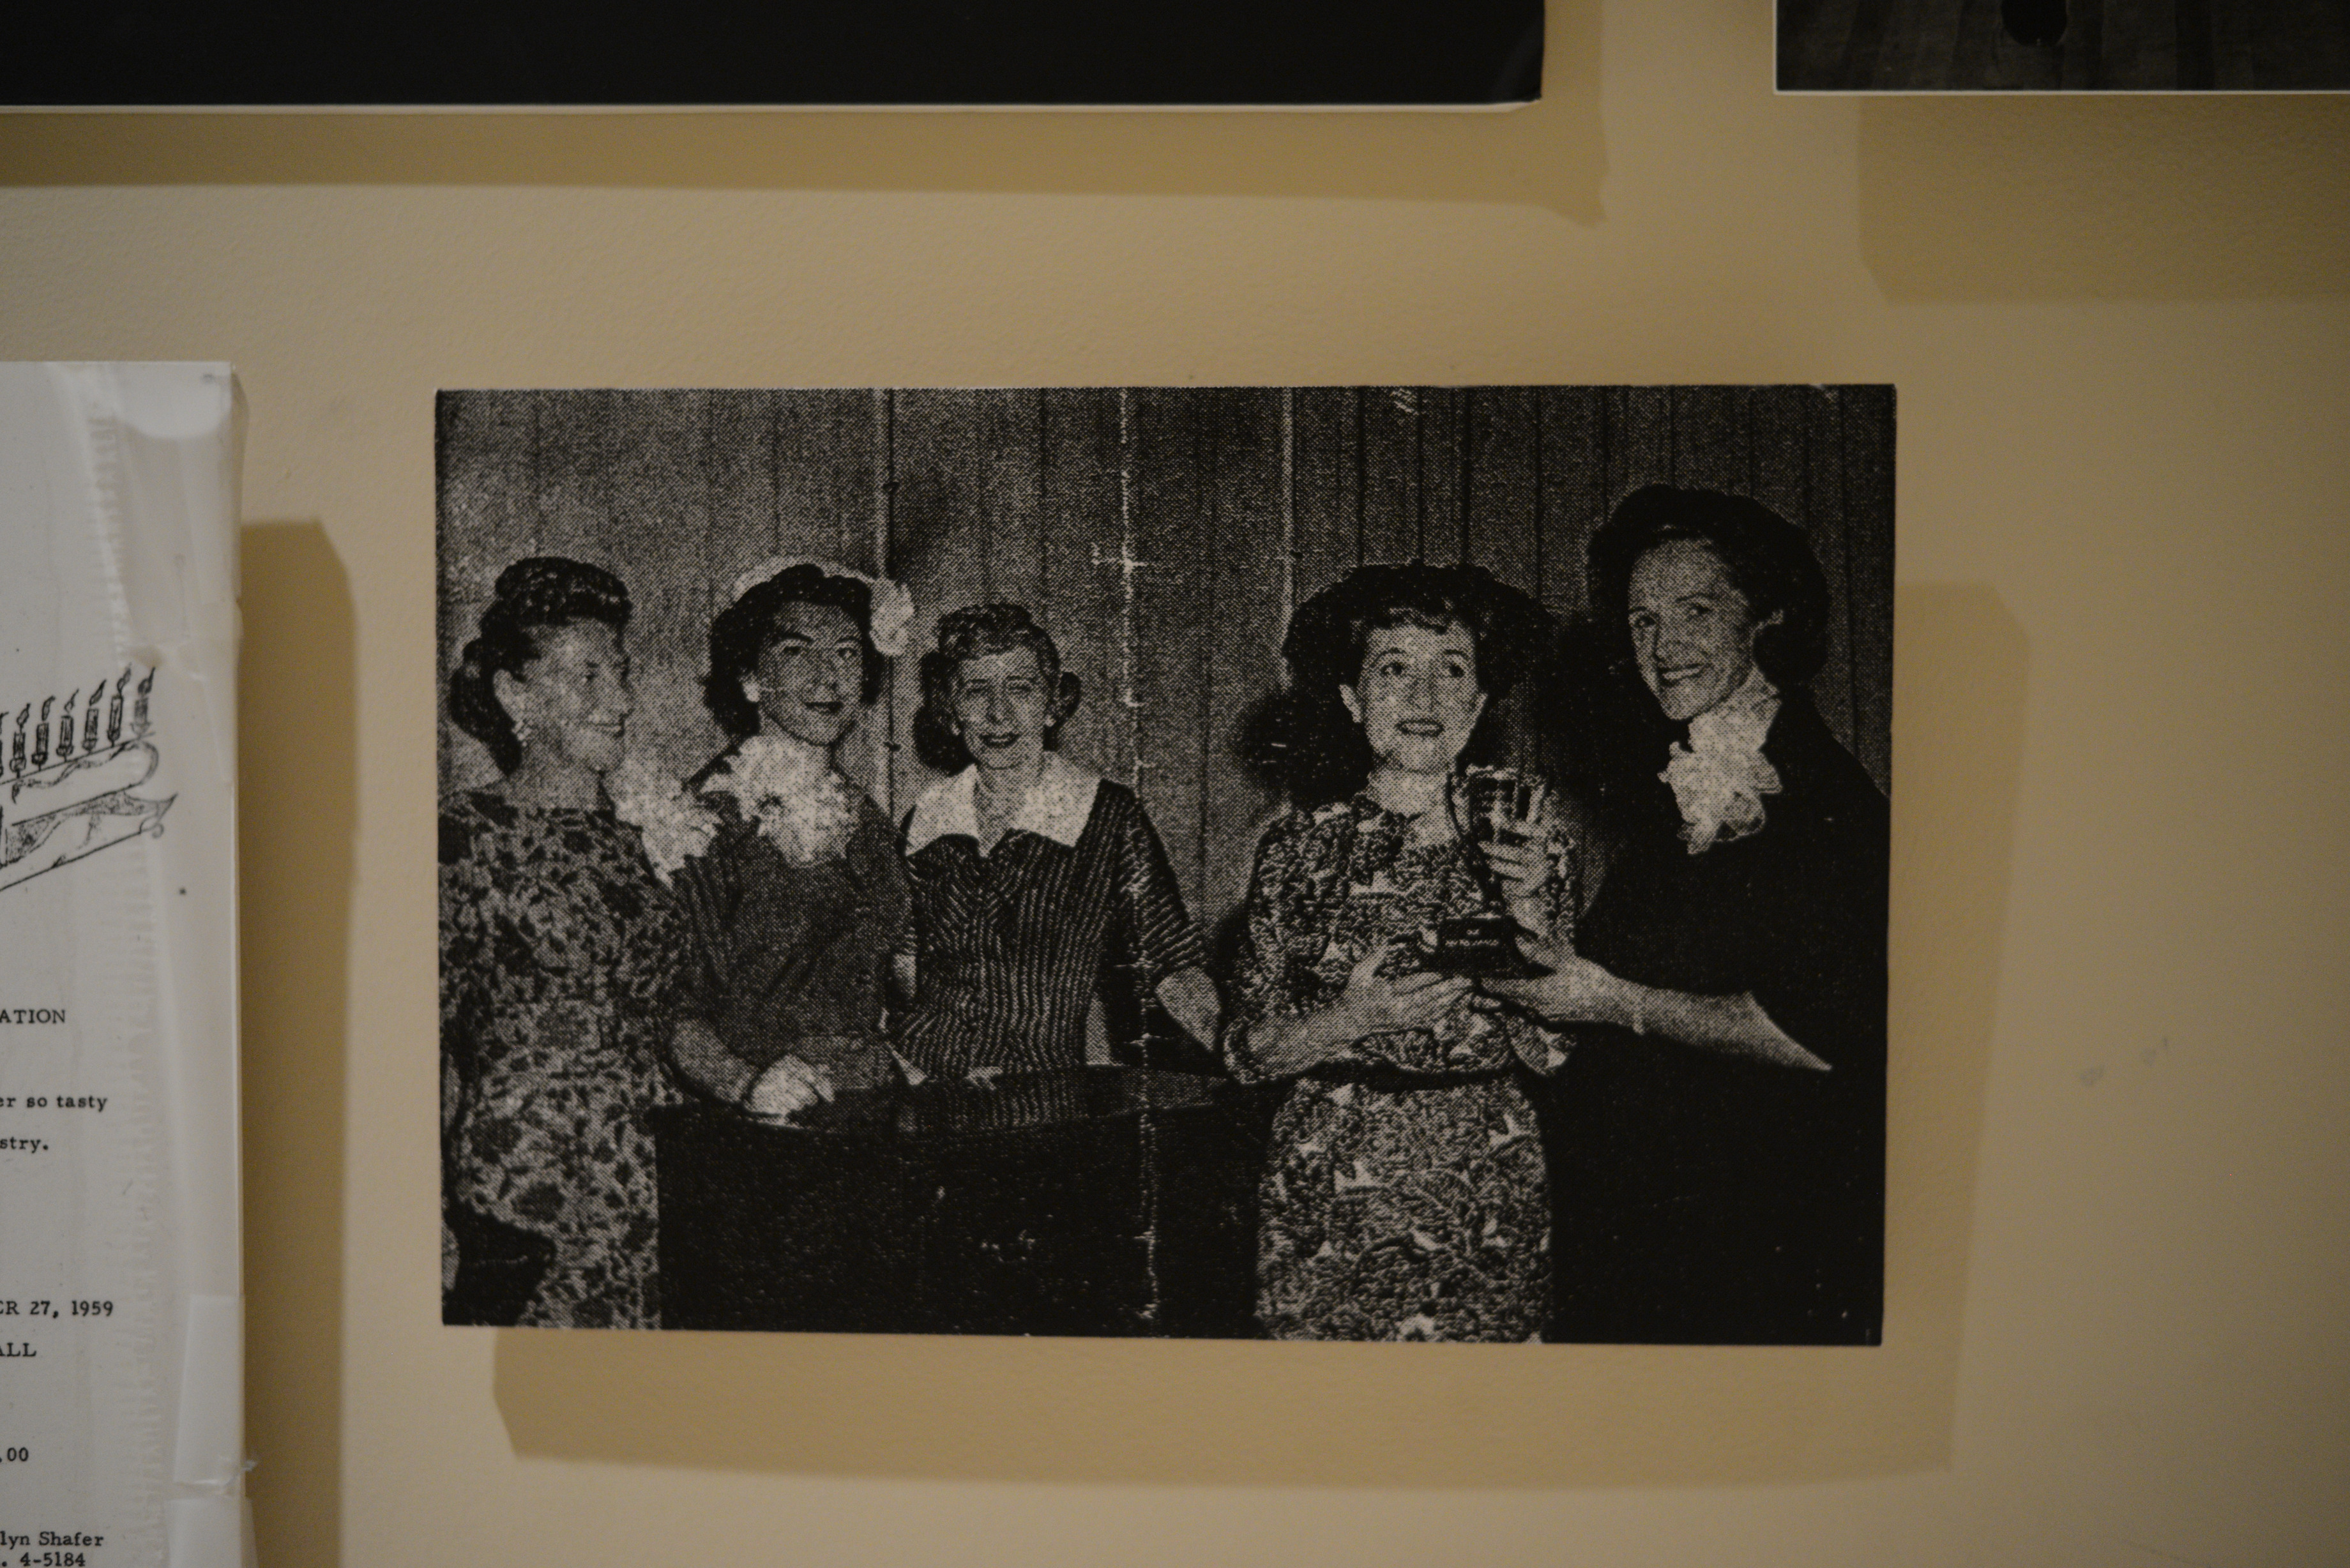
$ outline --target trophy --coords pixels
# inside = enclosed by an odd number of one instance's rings
[[[1493,843],[1523,844],[1533,840],[1532,823],[1539,805],[1539,791],[1513,768],[1471,766],[1447,785],[1447,805],[1468,865],[1481,889],[1482,908],[1475,913],[1442,920],[1421,936],[1422,959],[1430,968],[1452,974],[1504,979],[1534,978],[1550,971],[1523,956],[1517,943],[1523,928],[1510,912],[1502,881],[1485,857],[1484,846]]]

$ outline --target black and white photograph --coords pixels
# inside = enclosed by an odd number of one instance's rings
[[[92,5],[16,6],[0,67],[0,105],[200,107],[1315,106],[1401,105],[1482,107],[1528,102],[1539,98],[1544,44],[1543,0],[1361,0],[1343,7],[1316,0],[1194,0],[1184,5],[1099,5],[1071,0],[887,0],[854,5],[750,4],[743,0],[431,0],[405,5],[356,5],[297,15],[273,0],[193,0],[179,5],[106,0]]]
[[[2025,92],[2338,91],[2350,89],[2350,8],[2334,0],[1777,0],[1777,86],[1786,92]]]
[[[442,1302],[449,1324],[1364,1340],[1877,1345],[1882,1330],[1895,404],[1890,386],[1480,387],[443,391],[437,405]]]

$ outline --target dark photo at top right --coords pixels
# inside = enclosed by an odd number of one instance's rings
[[[2350,4],[2343,0],[1777,0],[1777,88],[1783,92],[1989,92],[2337,91],[2350,88]]]

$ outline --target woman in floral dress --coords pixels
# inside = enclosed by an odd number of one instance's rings
[[[680,1071],[704,1093],[766,1116],[788,1116],[837,1093],[881,1088],[897,1077],[883,1026],[886,977],[909,925],[907,879],[888,816],[837,767],[836,751],[881,690],[913,610],[902,587],[828,564],[777,559],[743,575],[733,602],[712,621],[704,703],[735,742],[697,774],[688,786],[716,833],[683,864],[675,881],[690,929],[691,954],[674,1048]]]
[[[1484,907],[1486,883],[1454,830],[1454,768],[1493,697],[1506,691],[1535,652],[1548,621],[1539,607],[1476,567],[1366,566],[1309,602],[1295,617],[1284,646],[1301,712],[1325,715],[1284,748],[1306,763],[1360,781],[1351,797],[1284,815],[1263,836],[1251,888],[1227,1057],[1245,1080],[1295,1079],[1274,1124],[1260,1198],[1259,1319],[1267,1333],[1282,1338],[1526,1340],[1539,1334],[1546,1306],[1548,1221],[1544,1156],[1532,1109],[1519,1085],[1522,1061],[1546,1067],[1550,1038],[1528,1022],[1477,1005],[1467,980],[1433,971],[1418,959],[1419,932]],[[1567,914],[1557,857],[1531,856],[1503,888],[1519,923],[1544,933]]]
[[[659,1324],[656,1167],[644,1114],[668,1094],[664,1064],[673,978],[681,969],[681,924],[635,828],[616,816],[604,780],[619,765],[634,701],[622,637],[631,610],[625,586],[602,568],[557,557],[532,557],[509,566],[449,682],[450,717],[488,750],[503,777],[445,803],[441,820],[440,873],[445,1322],[650,1327]]]

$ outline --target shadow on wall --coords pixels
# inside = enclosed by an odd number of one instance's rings
[[[1211,1342],[499,1331],[494,1392],[518,1454],[743,1470],[931,1479],[1372,1485],[1728,1484],[1816,1480],[1930,1469],[1950,1464],[1971,1207],[2006,909],[2026,691],[2027,652],[2019,626],[1987,587],[1908,587],[1898,592],[1887,1279],[1882,1348],[1299,1346]],[[1554,1432],[1545,1447],[1496,1443],[1495,1433]]]
[[[244,1233],[248,1323],[248,1444],[261,1460],[252,1478],[260,1558],[271,1563],[330,1564],[339,1558],[343,1238],[348,945],[354,873],[356,814],[355,629],[348,579],[318,523],[250,524],[241,531],[244,635],[240,672],[240,830]]]
[[[832,112],[827,113],[19,115],[0,121],[0,182],[22,185],[379,184],[1282,196],[1537,203],[1579,223],[1598,222],[1605,157],[1598,96],[1600,7],[1565,3],[1548,8],[1543,101],[1509,112]]]
[[[2281,297],[2350,292],[2350,246],[2342,244],[2343,215],[2350,211],[2350,96],[1873,98],[1859,104],[1859,232],[1864,260],[1888,299],[1911,300],[2225,299]]]

